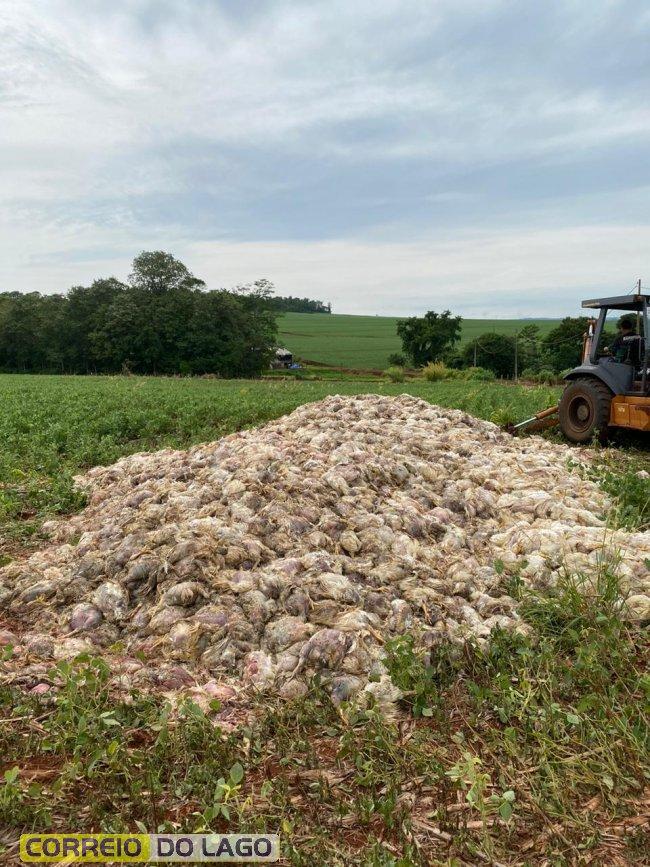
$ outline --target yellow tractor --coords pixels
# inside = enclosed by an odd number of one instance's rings
[[[650,349],[647,345],[649,295],[641,294],[640,280],[636,291],[629,295],[583,301],[582,308],[599,311],[598,318],[590,319],[584,340],[581,364],[564,377],[567,383],[559,404],[515,426],[513,431],[538,429],[558,422],[555,416],[559,414],[559,426],[565,437],[574,443],[587,443],[597,436],[605,438],[610,428],[627,428],[650,433]],[[632,321],[630,325],[617,340],[616,351],[598,349],[609,310],[625,312]]]

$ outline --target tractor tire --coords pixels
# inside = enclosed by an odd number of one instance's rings
[[[588,443],[597,435],[603,442],[607,438],[611,403],[613,395],[610,389],[601,381],[592,377],[572,381],[565,389],[560,400],[559,409],[559,419],[561,431],[567,439],[575,443]]]

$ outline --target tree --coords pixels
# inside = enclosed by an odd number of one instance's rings
[[[160,295],[171,290],[181,288],[194,288],[205,285],[204,281],[194,277],[184,264],[178,260],[171,254],[159,251],[143,252],[134,259],[132,266],[133,270],[128,279],[130,286],[148,291],[153,294]]]
[[[8,293],[2,296],[0,323],[0,367],[6,370],[20,372],[61,370],[60,339],[61,311],[66,299],[60,295],[41,296],[38,292],[24,293]]]
[[[576,366],[580,360],[580,355],[583,344],[583,339],[588,326],[588,317],[565,317],[558,326],[549,332],[543,341],[543,348],[547,366],[549,366],[556,372]]]
[[[135,373],[146,374],[164,372],[160,367],[163,356],[154,309],[155,298],[145,291],[130,286],[123,295],[116,297],[106,312],[104,320],[95,337],[96,354],[102,359],[101,372],[120,372],[124,367]]]
[[[135,260],[128,286],[113,278],[97,280],[89,287],[74,286],[67,295],[41,295],[37,293],[0,293],[0,369],[14,372],[27,371],[87,373],[115,373],[125,368],[141,374],[162,373],[214,373],[224,376],[256,376],[267,366],[275,348],[277,337],[276,313],[269,308],[274,289],[270,281],[262,280],[233,291],[203,291],[204,284],[169,253],[141,253]]]
[[[275,342],[275,336],[266,343],[262,335],[257,335],[254,321],[250,319],[237,294],[222,290],[202,293],[188,327],[187,340],[187,357],[193,373],[205,372],[214,373],[227,377],[257,375],[268,362],[258,364],[260,347],[271,356]]]
[[[550,367],[556,372],[561,372],[568,368],[572,368],[580,363],[584,337],[587,331],[589,319],[585,317],[565,317],[560,324],[545,337],[542,343],[543,352],[545,357],[545,366]],[[613,334],[604,329],[599,344],[599,351],[613,340]]]
[[[273,283],[269,280],[265,278],[261,278],[250,284],[241,284],[234,288],[234,292],[246,298],[250,298],[265,302],[268,309],[272,304],[275,288]]]
[[[100,339],[109,309],[118,297],[122,297],[127,290],[127,286],[114,278],[96,279],[90,287],[76,286],[68,292],[61,326],[63,364],[64,370],[85,373],[102,370],[104,361],[104,348]]]
[[[511,377],[514,373],[515,343],[514,338],[506,335],[493,333],[485,333],[469,343],[461,350],[465,367],[476,366],[490,370],[500,377]]]
[[[460,340],[462,319],[460,316],[453,317],[448,309],[441,314],[431,311],[427,312],[423,317],[411,317],[399,322],[397,326],[397,333],[401,340],[404,353],[409,357],[415,367],[421,367],[432,361],[440,360],[445,353]]]
[[[254,375],[254,370],[258,372],[269,364],[277,341],[277,327],[276,312],[270,307],[275,288],[272,282],[264,278],[250,285],[240,286],[236,290],[240,297],[246,317],[241,326],[242,337],[247,347],[247,351],[244,357],[241,375]]]
[[[531,322],[520,329],[515,337],[517,352],[517,361],[518,373],[525,369],[539,371],[543,368],[541,345],[541,338],[539,326]]]
[[[317,313],[331,314],[331,303],[324,304],[321,300],[314,300],[307,298],[302,298],[291,296],[277,296],[271,299],[271,304],[272,308],[280,312],[294,312]]]

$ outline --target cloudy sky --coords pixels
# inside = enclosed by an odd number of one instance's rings
[[[171,250],[212,287],[232,285],[265,276],[282,292],[330,300],[336,312],[403,314],[447,307],[468,316],[558,315],[576,312],[580,297],[627,291],[639,275],[650,281],[650,8],[646,0],[341,0],[0,0],[0,290],[60,291],[100,276],[126,277],[132,257],[143,249]]]

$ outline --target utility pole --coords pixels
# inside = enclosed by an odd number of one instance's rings
[[[514,337],[514,379],[516,383],[518,380],[518,332],[515,332]]]

